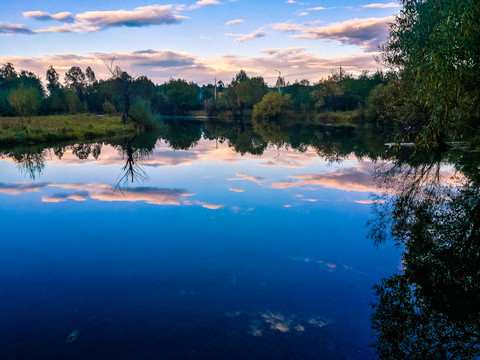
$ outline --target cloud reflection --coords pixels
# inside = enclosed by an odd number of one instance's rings
[[[230,191],[235,192],[241,193],[245,191],[244,189],[238,188],[229,188]]]
[[[373,180],[374,164],[369,162],[362,162],[353,167],[345,169],[340,169],[332,173],[320,174],[310,174],[289,176],[289,178],[297,181],[277,182],[272,184],[272,188],[282,189],[302,187],[310,186],[314,185],[346,191],[369,192],[376,192],[377,188]]]
[[[20,195],[26,192],[37,192],[51,188],[59,188],[63,190],[73,190],[73,193],[65,193],[65,191],[42,196],[42,202],[54,203],[63,202],[68,200],[79,201],[85,201],[89,199],[105,202],[144,202],[148,204],[161,205],[188,205],[186,197],[194,195],[183,189],[170,189],[147,187],[141,187],[118,190],[112,185],[100,183],[87,183],[67,184],[45,183],[34,184],[24,183],[18,184],[0,184],[0,193],[12,195]],[[203,204],[206,206],[216,207],[216,205]]]
[[[38,192],[42,190],[42,189],[50,184],[46,183],[39,183],[37,184],[24,182],[26,183],[8,184],[0,183],[0,193],[12,195],[19,195],[25,192]]]
[[[242,316],[246,316],[250,318],[249,334],[255,337],[260,337],[268,333],[280,333],[284,334],[291,333],[301,334],[304,332],[313,328],[321,328],[333,322],[317,315],[309,316],[294,314],[285,314],[278,312],[267,311],[255,313],[249,312],[235,311],[237,312],[226,313],[226,316],[233,318]]]
[[[216,210],[221,209],[225,207],[225,205],[221,204],[210,204],[203,202],[196,202],[196,204],[202,206],[204,208],[212,210]]]
[[[265,180],[265,178],[248,175],[244,173],[236,173],[237,178],[230,178],[226,180],[228,181],[247,180],[251,181],[257,184],[258,185],[262,185],[263,180]]]

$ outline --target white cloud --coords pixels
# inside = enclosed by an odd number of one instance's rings
[[[231,37],[237,37],[237,39],[235,39],[235,42],[244,42],[248,40],[262,37],[266,36],[266,33],[262,30],[264,29],[260,28],[249,34],[239,34],[227,33],[224,35]]]
[[[364,8],[396,8],[401,6],[397,3],[389,2],[391,3],[375,3],[361,6]]]
[[[285,48],[268,48],[260,51],[259,56],[238,56],[234,53],[208,57],[201,57],[190,54],[164,50],[142,50],[118,54],[96,52],[85,55],[69,54],[51,54],[35,57],[16,57],[8,56],[0,57],[0,63],[10,62],[18,69],[27,69],[38,74],[44,74],[51,64],[59,73],[62,78],[65,72],[73,66],[78,66],[83,69],[90,65],[100,80],[111,76],[105,66],[104,61],[111,58],[115,55],[117,64],[124,69],[136,75],[145,75],[157,83],[161,83],[171,78],[182,78],[202,84],[210,83],[214,77],[220,78],[227,84],[240,69],[245,69],[249,76],[261,76],[274,84],[279,74],[272,69],[280,69],[287,80],[292,82],[296,79],[308,79],[313,82],[330,75],[332,71],[342,65],[345,70],[357,74],[364,70],[375,71],[379,67],[374,58],[375,53],[365,53],[344,57],[330,58],[322,57],[310,51],[304,47],[289,47]]]
[[[225,25],[229,26],[230,25],[235,25],[239,24],[244,23],[244,20],[240,19],[236,19],[236,20],[227,21]]]
[[[293,24],[289,23],[280,23],[276,24],[272,27],[276,30],[283,31],[287,31],[294,32],[301,31],[304,29],[302,25]]]
[[[108,27],[116,27],[120,26],[137,27],[152,25],[169,24],[176,24],[187,17],[177,15],[172,9],[172,5],[150,5],[152,6],[139,7],[131,11],[120,10],[116,11],[91,11],[79,14],[75,16],[72,28],[82,31],[98,31]]]
[[[378,18],[356,19],[346,21],[339,23],[335,23],[322,27],[312,27],[305,24],[298,25],[287,23],[274,24],[274,29],[284,31],[300,32],[301,34],[292,36],[296,38],[309,39],[319,39],[336,40],[345,43],[359,45],[363,47],[365,51],[376,51],[378,47],[386,38],[388,34],[388,23],[394,20],[393,16],[384,18]]]
[[[283,53],[288,52],[292,54],[294,54],[305,51],[308,48],[304,47],[291,47],[287,48],[282,48],[284,49],[274,48],[264,49],[259,52],[270,54],[271,55],[279,53]]]
[[[23,25],[19,24],[7,24],[0,22],[0,35],[18,35],[22,34],[24,35],[35,34],[32,30],[27,28]]]
[[[68,12],[62,12],[55,14],[51,14],[47,12],[39,11],[26,11],[28,12],[23,12],[23,16],[29,18],[37,20],[48,20],[67,21],[65,22],[73,21],[72,13]]]
[[[201,1],[197,1],[194,5],[190,6],[190,9],[195,9],[208,5],[218,5],[223,4],[217,0],[199,0]]]
[[[95,11],[89,11],[77,14],[73,18],[71,13],[67,12],[58,13],[53,15],[46,12],[38,11],[28,11],[23,13],[23,16],[37,20],[56,20],[64,22],[62,26],[58,26],[35,30],[27,29],[23,25],[9,24],[0,24],[0,34],[12,35],[21,34],[58,33],[85,32],[93,32],[102,30],[113,27],[141,27],[153,25],[177,24],[188,17],[178,15],[179,7],[176,7],[174,11],[171,5],[149,5],[151,6],[138,7],[133,10]]]

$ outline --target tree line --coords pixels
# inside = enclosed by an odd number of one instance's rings
[[[221,80],[215,84],[200,85],[183,79],[171,79],[158,86],[145,76],[134,77],[118,67],[109,66],[111,77],[105,80],[98,80],[90,66],[83,70],[75,65],[66,72],[62,83],[58,72],[51,66],[46,70],[45,85],[40,77],[26,70],[17,71],[10,62],[0,67],[0,116],[66,114],[87,113],[108,114],[123,113],[122,119],[150,118],[154,113],[165,115],[185,115],[191,112],[204,110],[208,115],[225,114],[233,116],[251,115],[255,105],[265,102],[256,112],[258,117],[275,117],[285,110],[303,114],[325,111],[353,110],[365,107],[370,93],[377,85],[386,83],[389,76],[379,71],[371,75],[366,72],[357,77],[340,69],[327,78],[312,84],[307,80],[295,81],[292,85],[279,76],[276,88],[270,88],[262,76],[250,77],[241,69],[227,86]],[[22,109],[21,100],[31,108]],[[268,92],[269,96],[264,100]]]

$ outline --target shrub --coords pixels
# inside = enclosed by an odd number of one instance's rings
[[[256,119],[267,119],[274,118],[281,114],[286,108],[290,101],[290,95],[288,94],[284,95],[273,91],[266,94],[261,101],[261,102],[256,104],[253,109],[252,116]]]
[[[22,87],[12,90],[9,95],[8,100],[9,104],[13,107],[18,114],[21,120],[27,119],[29,120],[31,116],[36,114],[41,104],[41,100],[40,95],[37,89],[33,88],[26,88]]]
[[[133,99],[130,109],[129,115],[133,118],[132,119],[138,123],[147,127],[153,127],[154,116],[151,101],[143,98],[138,97]]]
[[[112,115],[116,113],[117,111],[114,104],[107,100],[105,100],[102,106],[102,108],[105,113],[109,115]]]

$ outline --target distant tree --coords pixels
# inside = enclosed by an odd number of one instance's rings
[[[16,87],[20,87],[35,88],[40,94],[42,98],[44,94],[44,90],[42,82],[40,78],[32,72],[24,70],[21,70],[17,80],[17,84]]]
[[[133,76],[124,71],[118,66],[114,67],[113,66],[115,60],[115,56],[111,61],[110,64],[106,63],[108,69],[112,75],[111,79],[120,85],[122,95],[123,105],[122,123],[125,124],[128,122],[128,117],[133,118],[130,114],[130,109],[132,98],[131,86],[135,79]]]
[[[200,88],[192,82],[188,83],[186,80],[180,79],[170,79],[169,81],[158,87],[163,100],[160,109],[161,113],[181,115],[191,110],[197,109],[201,105],[200,96]]]
[[[326,79],[315,84],[312,95],[315,100],[315,107],[320,110],[321,109],[326,109],[337,110],[335,105],[338,101],[338,98],[344,94],[345,90],[344,84],[345,78],[350,77],[350,75],[346,74],[341,68],[339,72],[334,72]]]
[[[279,76],[276,81],[275,87],[278,89],[280,89],[286,86],[285,78],[280,76]]]
[[[256,119],[271,119],[276,117],[284,111],[288,105],[290,101],[290,95],[288,94],[284,95],[275,91],[271,91],[264,96],[261,102],[255,104],[253,109],[252,116]]]
[[[249,80],[249,78],[244,70],[240,70],[239,73],[237,73],[233,81],[231,82],[236,82],[240,83]]]
[[[88,85],[90,86],[95,84],[96,83],[97,83],[96,77],[94,72],[89,65],[86,69],[85,74],[87,82]]]
[[[155,92],[155,85],[148,77],[144,76],[137,76],[139,77],[135,78],[132,84],[131,89],[132,93],[136,97],[146,99],[151,101],[153,99]]]
[[[201,100],[205,102],[206,100],[213,99],[215,95],[215,85],[213,84],[206,84],[208,85],[203,85],[201,88]]]
[[[231,110],[232,114],[236,114],[237,110],[236,94],[235,93],[234,88],[231,84],[223,91],[218,93],[217,95],[216,108],[220,111],[226,112]]]
[[[74,90],[68,89],[64,89],[63,91],[65,100],[68,110],[70,114],[76,114],[80,112],[81,108],[81,103],[77,94]]]
[[[67,105],[66,96],[66,92],[70,91],[72,91],[68,89],[58,88],[53,90],[48,99],[50,111],[54,113],[58,113],[69,112],[68,103]]]
[[[84,101],[86,105],[91,111],[98,112],[102,112],[102,100],[99,95],[99,83],[96,78],[94,71],[93,71],[90,66],[86,68],[85,74],[86,78],[86,82]]]
[[[314,100],[312,96],[312,90],[310,86],[310,82],[307,80],[302,80],[300,81],[296,80],[293,84],[286,86],[283,91],[286,94],[290,94],[291,98],[291,108],[298,112],[307,112],[313,110],[314,106]]]
[[[224,82],[222,80],[218,80],[220,81],[217,81],[217,93],[220,92],[222,92],[224,90],[225,86]]]
[[[21,87],[23,88],[18,88],[11,91],[8,97],[9,104],[13,107],[19,116],[23,124],[25,120],[30,121],[31,116],[36,114],[41,104],[41,97],[37,89],[33,88],[25,88]]]
[[[59,77],[59,75],[52,65],[51,64],[46,73],[46,78],[47,84],[46,86],[51,96],[55,90],[60,88]]]
[[[74,66],[69,69],[65,74],[64,81],[66,87],[76,92],[77,97],[81,100],[83,100],[85,92],[86,83],[86,79],[85,75],[82,70],[78,67]]]
[[[242,69],[236,76],[234,81],[228,86],[227,91],[228,95],[234,102],[232,109],[235,113],[238,109],[242,116],[245,109],[252,109],[255,104],[261,101],[263,97],[268,91],[268,87],[263,78],[264,77],[257,77],[249,78]]]
[[[15,81],[18,77],[18,75],[14,68],[13,64],[11,63],[7,63],[0,67],[0,78],[1,82],[0,85],[3,87],[7,86],[8,87],[12,87],[11,85],[15,83]]]

